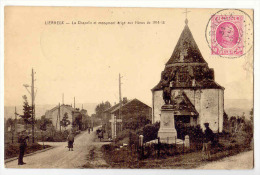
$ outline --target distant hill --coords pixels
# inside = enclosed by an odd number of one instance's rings
[[[249,119],[249,113],[253,107],[253,100],[243,99],[225,99],[224,106],[225,111],[228,115],[229,117],[234,116],[242,116],[244,112],[245,113],[245,117]]]
[[[225,111],[228,115],[229,117],[234,116],[241,116],[243,113],[243,111],[248,119],[250,110],[253,108],[253,102],[252,100],[242,99],[225,99],[224,106]],[[55,105],[45,104],[47,105],[36,105],[36,118],[40,118],[41,116],[45,114],[46,111],[51,109],[55,107],[57,105],[53,104]],[[83,103],[83,105],[84,109],[88,110],[88,114],[90,115],[94,113],[95,113],[95,108],[97,105],[97,103]],[[4,108],[4,112],[5,118],[9,118],[10,117],[14,118],[14,106],[5,106]],[[21,106],[17,106],[17,112],[20,114],[24,113],[23,112],[23,107]],[[76,104],[76,107],[81,108],[82,104]]]
[[[44,115],[46,111],[51,109],[58,105],[45,104],[47,105],[36,105],[36,111],[35,109],[36,117],[37,118],[39,118]],[[15,106],[4,106],[4,118],[14,118]],[[95,107],[98,105],[95,103],[83,103],[83,107],[83,108],[87,110],[89,115],[95,113]],[[23,107],[21,106],[16,106],[17,112],[19,114],[23,114]],[[76,104],[76,107],[81,109],[82,105],[82,104]]]

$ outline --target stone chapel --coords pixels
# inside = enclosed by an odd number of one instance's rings
[[[224,87],[220,86],[215,80],[213,69],[209,67],[202,55],[196,43],[188,26],[188,20],[186,19],[184,28],[172,54],[161,74],[161,80],[152,90],[152,122],[160,121],[160,127],[165,126],[167,129],[167,121],[161,119],[162,110],[165,103],[165,99],[168,95],[170,106],[171,104],[170,116],[174,122],[172,127],[176,127],[180,123],[185,126],[195,126],[199,125],[204,131],[204,123],[209,123],[210,128],[216,133],[222,132],[223,128],[224,100]]]

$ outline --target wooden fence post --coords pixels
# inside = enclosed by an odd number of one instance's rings
[[[144,150],[143,137],[145,136],[141,135],[139,137],[139,142],[140,156],[141,161],[144,157]]]
[[[184,153],[184,140],[183,142],[183,155]]]
[[[158,137],[158,143],[157,154],[157,158],[161,157],[160,156],[160,152],[161,146],[160,137]]]

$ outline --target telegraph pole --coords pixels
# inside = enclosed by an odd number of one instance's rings
[[[15,107],[15,111],[14,115],[15,113],[15,118],[14,122],[15,122],[14,124],[14,128],[11,127],[12,135],[12,144],[13,142],[15,137],[17,137],[17,116],[18,114],[16,110],[16,105]]]
[[[59,128],[61,133],[61,122],[60,124],[61,120],[60,117],[61,119],[60,112],[60,102],[59,105]]]
[[[122,100],[121,97],[121,84],[122,86],[121,79],[122,77],[119,73],[119,99],[120,105]],[[121,108],[121,105],[120,106]]]
[[[35,79],[34,78],[34,74],[35,72],[33,70],[32,68],[32,76],[31,74],[32,78],[31,92],[32,102],[32,140],[34,144],[34,124],[35,110],[34,102],[35,98],[34,93],[34,83]]]
[[[121,79],[122,77],[119,72],[119,114],[118,118],[121,119],[121,108],[122,104],[121,91],[121,84],[122,86]],[[116,135],[117,127],[117,118],[115,115],[115,139],[116,137],[117,133]]]
[[[34,106],[35,100],[35,96],[34,87],[34,83],[35,79],[34,78],[34,74],[37,72],[34,72],[33,68],[32,70],[32,75],[31,73],[32,78],[31,89],[31,91],[28,90],[28,86],[29,88],[30,86],[26,84],[23,85],[31,96],[32,100],[32,104],[31,109],[32,113],[31,115],[32,121],[31,125],[32,123],[32,140],[34,144],[34,130],[35,114],[35,104]]]
[[[17,114],[18,116],[16,109],[16,105],[15,108],[15,135],[17,135]]]
[[[75,96],[74,98],[74,110],[75,108]]]
[[[62,105],[64,105],[64,92],[62,95]]]

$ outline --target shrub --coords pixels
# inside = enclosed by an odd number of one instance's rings
[[[124,130],[119,133],[118,134],[115,140],[117,142],[124,139],[124,138],[129,137],[129,135],[130,129],[126,129]]]
[[[123,123],[123,128],[125,129],[138,130],[138,128],[141,128],[148,124],[152,123],[151,122],[146,116],[140,116],[137,118],[131,117],[131,113],[130,115],[129,113],[130,116],[129,116],[125,118],[129,118]]]
[[[153,140],[157,138],[159,129],[160,128],[160,124],[161,123],[157,122],[153,124],[150,124],[146,125],[143,129],[144,142],[147,142]]]
[[[134,145],[138,145],[139,143],[138,144],[139,140],[139,136],[136,132],[132,131],[130,131],[129,134],[129,146]]]
[[[54,133],[55,134],[46,137],[45,140],[45,141],[52,142],[62,142],[66,141],[69,133],[66,129],[65,131],[61,132],[58,131]]]
[[[184,140],[186,135],[188,135],[190,139],[191,147],[191,149],[196,150],[201,150],[202,148],[203,141],[204,135],[203,131],[202,130],[199,125],[197,126],[193,126],[182,128],[182,129],[181,133],[179,130],[179,138]]]

